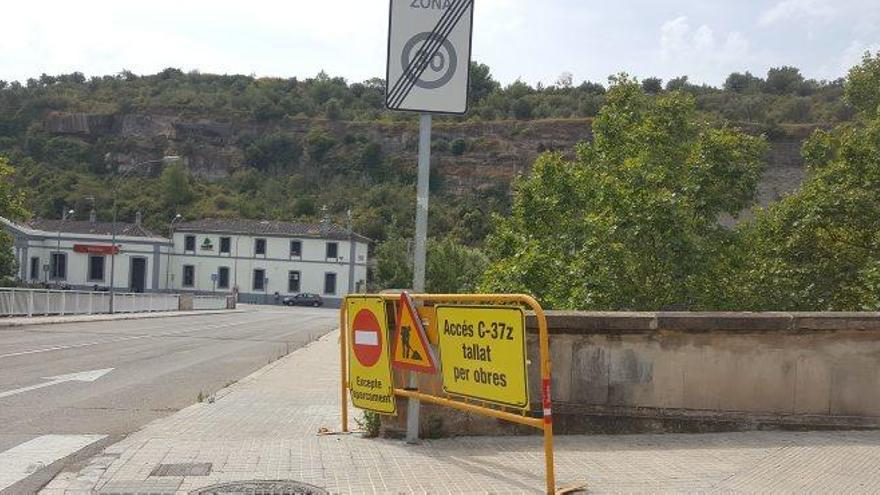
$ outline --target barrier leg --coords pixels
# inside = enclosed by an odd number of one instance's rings
[[[541,392],[543,415],[543,432],[545,456],[546,491],[549,495],[555,493],[555,476],[553,440],[551,377],[551,366],[548,331],[545,314],[539,304],[533,298],[525,296],[524,300],[534,311],[538,324],[539,336],[539,347],[541,367]]]
[[[341,373],[340,377],[341,393],[340,397],[341,403],[341,414],[342,432],[348,432],[347,381],[347,365],[346,354],[347,340],[346,317],[346,302],[344,298],[340,310],[340,335],[339,339],[340,345],[340,367]]]

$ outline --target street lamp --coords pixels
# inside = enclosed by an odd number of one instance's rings
[[[62,211],[62,215],[61,222],[58,229],[57,236],[56,257],[52,264],[54,268],[54,276],[56,283],[59,278],[59,263],[61,255],[60,245],[61,241],[61,234],[64,224],[69,216],[72,216],[76,211],[72,209]]]
[[[118,191],[121,181],[129,176],[135,171],[139,170],[141,166],[157,164],[161,163],[167,165],[181,160],[179,156],[166,156],[158,160],[150,160],[137,163],[133,165],[125,172],[117,177],[113,187],[113,205],[112,210],[113,218],[111,226],[112,241],[111,254],[111,263],[109,309],[110,314],[114,314],[115,273],[115,259],[118,249],[116,242],[117,224],[117,213]]]
[[[172,289],[170,286],[170,271],[172,255],[174,247],[174,224],[183,220],[183,216],[180,214],[176,214],[174,218],[170,221],[169,236],[171,243],[168,252],[166,267],[166,290]]]

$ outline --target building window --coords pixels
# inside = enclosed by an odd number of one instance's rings
[[[231,237],[220,237],[220,243],[219,252],[222,254],[229,254],[231,251]]]
[[[66,253],[52,253],[51,258],[50,273],[52,279],[61,280],[66,279],[66,265],[67,257]]]
[[[324,293],[328,295],[332,295],[336,294],[336,290],[337,274],[335,273],[325,273],[324,288]]]
[[[88,265],[88,281],[103,281],[105,272],[105,256],[89,256]]]
[[[30,260],[30,280],[39,280],[40,276],[40,257],[32,257]]]
[[[328,242],[326,245],[326,259],[334,259],[338,258],[338,243],[334,242]]]
[[[266,239],[255,239],[255,254],[258,255],[266,255]]]
[[[290,243],[290,257],[302,257],[302,242],[298,240],[291,240]]]
[[[229,267],[218,267],[218,282],[217,287],[221,289],[229,289]]]
[[[190,252],[195,252],[196,248],[196,237],[193,235],[185,235],[185,243],[184,250]]]
[[[301,288],[301,283],[300,285],[301,277],[301,273],[298,271],[289,271],[288,290],[289,293],[299,293]]]
[[[266,284],[265,269],[255,269],[253,272],[253,290],[258,291],[262,291],[266,290]]]
[[[195,283],[195,267],[192,265],[183,265],[182,287],[194,287]]]

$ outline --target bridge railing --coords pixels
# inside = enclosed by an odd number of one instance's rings
[[[110,293],[106,292],[42,289],[10,288],[0,288],[0,317],[10,317],[53,316],[103,314],[109,313],[110,305]],[[179,295],[158,293],[118,293],[114,293],[114,313],[121,313],[175,311],[179,309]]]

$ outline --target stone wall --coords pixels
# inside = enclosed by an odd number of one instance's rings
[[[552,390],[555,429],[558,433],[673,431],[722,431],[770,428],[818,429],[831,428],[880,428],[880,313],[598,313],[550,312],[547,319],[551,330]],[[422,428],[425,435],[494,434],[521,433],[525,430],[498,421],[425,406]],[[530,387],[534,413],[541,414],[535,321],[529,318]],[[402,417],[387,422],[386,429],[393,435],[404,423]],[[437,387],[430,379],[423,378],[422,387]],[[405,413],[405,400],[399,408]]]

